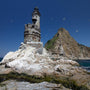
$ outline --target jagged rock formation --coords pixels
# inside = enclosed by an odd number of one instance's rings
[[[80,55],[79,59],[84,59],[84,58],[88,59],[89,58],[90,60],[90,47],[85,46],[81,44],[78,44],[78,45],[80,49]]]
[[[13,70],[20,73],[26,73],[30,75],[38,75],[43,76],[44,73],[45,75],[45,73],[49,75],[50,74],[57,73],[57,69],[61,69],[62,74],[66,74],[65,75],[73,73],[70,69],[72,69],[75,65],[76,66],[80,65],[76,62],[71,60],[63,60],[63,59],[56,61],[52,61],[49,57],[49,55],[48,55],[46,50],[43,48],[43,53],[41,54],[37,51],[39,50],[34,47],[32,47],[26,44],[24,44],[24,48],[25,49],[21,48],[15,52],[9,52],[4,58],[1,63],[4,64],[5,64],[6,67],[9,67]],[[74,72],[76,71],[76,67],[75,67]]]
[[[0,69],[3,69],[1,70],[0,70],[0,74],[7,74],[11,72],[17,72],[22,74],[23,73],[27,74],[28,75],[33,75],[41,77],[47,76],[49,76],[47,75],[52,76],[52,75],[56,77],[58,76],[59,77],[64,76],[62,77],[67,77],[71,78],[71,79],[76,81],[79,85],[84,85],[88,87],[89,89],[90,87],[89,85],[90,81],[90,75],[89,75],[85,72],[87,71],[77,66],[80,65],[76,62],[72,60],[65,60],[65,58],[58,60],[54,61],[50,59],[49,55],[48,55],[46,50],[43,47],[43,51],[42,54],[39,53],[37,48],[36,47],[32,47],[27,44],[24,44],[23,48],[19,48],[17,51],[13,52],[9,52],[4,58],[0,64]],[[82,80],[79,79],[83,78],[82,79]],[[77,78],[78,76],[78,80]]]
[[[6,81],[1,84],[5,84],[1,87],[0,86],[0,90],[71,90],[69,89],[64,87],[60,84],[49,83],[47,82],[35,83],[23,82],[25,81],[22,82],[18,81],[20,82],[13,80],[9,80],[11,81]]]
[[[55,55],[60,56],[60,52],[62,55],[62,52],[60,50],[61,45],[63,47],[62,51],[63,49],[63,53],[67,58],[72,59],[79,59],[83,58],[81,59],[85,58],[88,59],[86,58],[90,58],[90,47],[87,47],[83,45],[78,44],[70,35],[68,31],[63,28],[60,28],[54,37],[45,44],[45,47],[53,57],[53,53],[55,53]]]

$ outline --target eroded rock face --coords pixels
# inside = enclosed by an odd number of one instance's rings
[[[56,55],[57,55],[61,53],[60,48],[61,44],[62,45],[64,52],[65,56],[70,59],[81,59],[85,58],[88,59],[89,58],[90,60],[90,47],[87,47],[76,42],[70,35],[68,31],[63,28],[60,28],[53,38],[46,43],[45,46],[45,47],[49,52],[50,53],[53,55],[54,52]]]
[[[36,48],[30,46],[24,45],[24,49],[22,49],[22,48],[18,50],[15,52],[9,52],[4,58],[1,63],[5,63],[7,67],[9,67],[13,70],[20,73],[26,73],[30,75],[38,75],[42,76],[44,74],[50,75],[54,73],[58,73],[59,75],[59,73],[66,74],[66,75],[70,73],[70,68],[71,70],[73,66],[73,68],[76,66],[78,66],[78,63],[74,61],[70,60],[65,60],[61,59],[61,60],[54,61],[50,59],[48,53],[47,55],[47,51],[43,48],[43,53],[41,54],[38,53]],[[74,68],[73,70],[75,70]]]
[[[43,50],[42,54],[38,53],[37,50],[39,50],[34,47],[29,46],[26,44],[25,43],[24,48],[21,48],[19,49],[15,52],[10,52],[5,56],[0,65],[0,69],[3,69],[0,72],[0,74],[6,74],[12,71],[14,71],[20,73],[25,73],[29,75],[36,75],[40,76],[51,75],[59,76],[68,77],[72,79],[75,79],[78,83],[82,85],[82,84],[85,79],[85,83],[84,84],[90,88],[89,85],[90,81],[89,77],[90,79],[90,76],[85,73],[86,71],[81,68],[78,67],[79,64],[75,61],[71,60],[65,60],[64,56],[62,59],[58,60],[51,60],[44,47]],[[82,78],[82,81],[79,80]],[[77,78],[78,76],[78,80]]]

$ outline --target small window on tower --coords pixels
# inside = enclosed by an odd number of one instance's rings
[[[32,28],[34,28],[34,25],[32,25]]]

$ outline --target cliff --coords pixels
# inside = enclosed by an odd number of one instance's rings
[[[87,47],[76,42],[70,35],[68,31],[63,28],[60,28],[56,34],[51,40],[47,41],[46,45],[45,43],[45,48],[50,52],[48,53],[52,53],[53,55],[53,53],[57,54],[59,51],[59,55],[61,53],[60,50],[60,46],[62,46],[64,51],[64,54],[67,58],[72,59],[85,59],[83,58],[87,59],[90,58],[90,47]]]

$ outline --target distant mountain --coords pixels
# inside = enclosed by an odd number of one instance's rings
[[[68,31],[63,28],[60,28],[56,34],[51,40],[47,41],[47,44],[46,42],[45,47],[52,56],[54,53],[54,57],[56,54],[57,56],[62,55],[62,54],[70,59],[82,59],[86,58],[84,59],[90,58],[90,47],[87,47],[76,42],[70,35]]]

